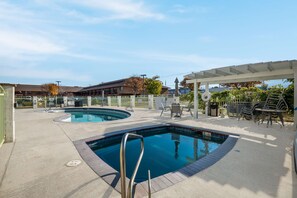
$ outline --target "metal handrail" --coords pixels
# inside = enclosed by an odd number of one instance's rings
[[[144,150],[144,139],[142,135],[140,135],[132,133],[126,133],[123,137],[121,142],[120,153],[120,165],[121,183],[121,194],[122,198],[127,198],[125,197],[132,198],[132,193],[134,181],[139,167],[141,161],[143,156]],[[128,187],[128,191],[126,194],[126,159],[125,155],[126,149],[126,143],[129,136],[131,136],[135,138],[140,138],[141,140],[141,152],[139,156],[138,160],[131,178]]]
[[[148,198],[151,198],[151,179],[150,170],[148,170]]]

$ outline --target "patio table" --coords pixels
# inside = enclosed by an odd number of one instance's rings
[[[262,124],[264,121],[266,117],[267,119],[267,128],[270,122],[271,126],[272,124],[272,118],[273,114],[275,114],[280,118],[282,126],[284,126],[283,113],[284,113],[288,112],[285,110],[269,109],[260,108],[256,108],[255,111],[263,112],[262,113]],[[260,121],[260,119],[258,123],[259,125]]]

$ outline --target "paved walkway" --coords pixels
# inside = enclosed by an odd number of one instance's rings
[[[136,109],[134,114],[129,119],[102,123],[66,123],[54,122],[53,118],[63,115],[63,113],[47,113],[46,112],[28,110],[16,110],[16,142],[3,145],[0,149],[0,197],[26,197],[30,198],[53,197],[120,197],[120,194],[99,178],[85,162],[76,167],[68,167],[64,165],[69,161],[75,159],[82,160],[72,142],[73,141],[122,129],[151,125],[162,122],[171,122],[220,130],[239,134],[240,138],[234,148],[227,155],[214,165],[188,179],[166,189],[153,194],[153,197],[204,197],[208,198],[226,197],[230,198],[247,197],[297,197],[297,178],[293,169],[292,152],[292,145],[294,132],[289,124],[284,128],[280,129],[279,125],[274,124],[271,128],[267,128],[263,125],[258,126],[252,122],[226,118],[202,118],[194,121],[189,115],[182,119],[176,118],[171,120],[169,114],[165,114],[162,118],[158,117],[160,112],[140,109]]]

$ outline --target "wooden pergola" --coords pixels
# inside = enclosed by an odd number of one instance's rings
[[[205,86],[207,92],[210,84],[229,83],[243,82],[268,80],[285,79],[292,78],[296,79],[294,82],[294,107],[297,107],[297,60],[289,60],[287,61],[263,62],[259,63],[230,66],[212,69],[198,72],[194,72],[185,76],[191,80],[187,80],[187,83],[194,83],[194,116],[197,120],[198,116],[198,88],[197,83],[200,83]],[[294,123],[296,127],[297,121],[297,113],[294,113]]]

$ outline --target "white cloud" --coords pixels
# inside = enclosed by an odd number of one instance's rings
[[[49,40],[49,39],[39,35],[22,32],[16,32],[15,30],[9,31],[11,30],[0,30],[0,49],[5,49],[5,51],[13,51],[17,53],[26,53],[31,54],[29,53],[46,54],[54,54],[59,53],[65,51],[65,48]]]
[[[1,66],[1,69],[0,76],[4,77],[25,78],[33,79],[54,80],[58,79],[65,80],[73,80],[83,82],[87,82],[91,80],[90,76],[81,74],[74,73],[70,70],[62,69],[53,69],[49,70],[36,67],[22,67],[24,68],[15,67]]]
[[[161,20],[165,18],[163,14],[151,11],[143,2],[138,2],[126,0],[115,0],[111,1],[99,0],[90,0],[88,1],[75,1],[76,3],[87,7],[93,9],[110,12],[111,14],[103,17],[102,20],[117,20],[126,19],[139,20],[146,19]],[[78,15],[77,13],[74,14]]]

